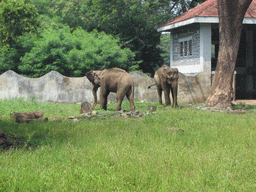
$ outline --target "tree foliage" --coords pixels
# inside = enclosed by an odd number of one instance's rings
[[[136,54],[135,59],[139,64],[141,69],[145,72],[149,73],[154,74],[154,69],[164,63],[160,55],[161,51],[157,46],[160,42],[160,33],[157,32],[156,28],[156,24],[154,18],[152,14],[152,10],[156,3],[155,1],[142,3],[140,0],[120,0],[114,1],[98,0],[94,0],[92,7],[92,11],[96,13],[93,20],[98,22],[97,29],[99,30],[103,30],[113,35],[118,36],[123,43],[125,47],[129,48]]]
[[[161,56],[162,57],[165,64],[169,65],[170,61],[170,44],[171,42],[170,33],[164,33],[160,35],[162,36],[160,38],[161,44],[160,42],[159,46],[162,51]]]
[[[33,40],[35,40],[34,32],[35,34],[40,26],[39,15],[34,6],[30,4],[23,0],[5,0],[0,3],[0,71],[1,73],[7,70],[11,69],[19,73],[18,66],[20,63],[20,57],[24,55],[28,51],[32,48],[33,44]]]
[[[47,28],[60,28],[64,26],[69,26],[71,30],[72,31],[73,31],[79,27],[83,28],[84,30],[91,31],[97,27],[95,26],[91,26],[93,22],[91,19],[91,13],[88,12],[91,8],[91,0],[57,0],[53,1],[45,0],[32,0],[32,2],[36,7],[38,11],[38,12],[43,18],[44,27]]]
[[[38,14],[34,6],[25,2],[24,0],[6,0],[0,3],[0,38],[1,42],[0,42],[2,45],[7,44],[11,47],[13,47],[17,38],[26,32],[36,32],[37,29],[39,25]]]
[[[42,38],[34,42],[34,46],[29,53],[27,53],[22,59],[22,64],[18,67],[21,72],[31,77],[36,77],[41,76],[52,70],[57,71],[66,76],[82,76],[90,70],[102,70],[106,68],[119,67],[128,70],[132,68],[136,69],[136,65],[134,65],[133,60],[134,55],[128,48],[121,49],[118,44],[119,40],[102,32],[92,31],[94,32],[89,33],[81,29],[78,29],[71,33],[69,28],[62,29],[54,29],[42,32]]]
[[[5,45],[7,46],[2,46],[0,50],[0,74],[10,69],[15,69],[16,67],[16,63],[20,62],[19,61],[19,55],[16,49],[12,48],[11,49],[9,45]]]
[[[12,48],[8,43],[7,45],[3,45],[0,49],[0,73],[2,73],[6,71],[7,70],[13,70],[20,74],[22,74],[21,70],[20,72],[18,68],[18,67],[21,63],[20,58],[25,55],[25,53],[29,52],[32,48],[34,45],[34,41],[38,38],[36,34],[30,33],[24,33],[23,35],[16,38],[15,44]]]
[[[171,1],[171,7],[175,8],[176,11],[175,16],[177,16],[185,12],[201,3],[207,0],[175,0]]]

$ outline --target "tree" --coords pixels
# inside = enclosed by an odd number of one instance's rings
[[[44,27],[49,28],[59,28],[64,26],[62,25],[67,25],[70,27],[71,31],[73,31],[79,27],[81,27],[85,30],[89,30],[91,31],[96,28],[95,27],[95,23],[93,26],[93,22],[91,19],[91,14],[90,16],[89,11],[91,8],[91,0],[56,0],[52,1],[46,0],[32,0],[31,4],[34,4],[37,9],[38,13],[43,17],[44,25]]]
[[[25,55],[25,53],[30,51],[34,45],[34,41],[37,39],[37,35],[32,33],[24,33],[23,35],[16,38],[15,42],[15,46],[11,48],[10,47],[7,43],[7,45],[3,45],[0,49],[0,74],[8,70],[12,70],[18,73],[22,72],[20,70],[19,72],[18,66],[22,64],[21,63],[20,58]]]
[[[207,0],[172,0],[174,1],[169,1],[171,5],[172,3],[172,9],[173,7],[172,13],[175,12],[175,16],[177,16],[185,12],[201,3]]]
[[[93,20],[98,22],[97,29],[104,31],[108,34],[111,34],[120,38],[123,47],[130,48],[135,54],[135,60],[139,65],[143,72],[153,75],[156,67],[163,65],[163,60],[160,55],[161,49],[157,46],[160,42],[160,36],[161,34],[157,32],[156,27],[155,17],[152,13],[153,8],[155,10],[156,1],[149,1],[151,2],[144,1],[142,4],[141,0],[117,0],[113,1],[101,0],[94,0],[91,11],[94,16]]]
[[[160,42],[159,46],[162,51],[161,56],[163,59],[165,64],[169,64],[170,62],[170,44],[171,42],[170,33],[162,33],[160,38],[161,44]]]
[[[0,73],[4,72],[10,69],[19,72],[18,67],[20,63],[20,57],[24,55],[27,50],[30,50],[33,45],[33,40],[35,39],[35,35],[39,26],[39,16],[34,6],[28,3],[24,0],[5,0],[0,3]]]
[[[218,0],[219,27],[220,42],[218,60],[216,69],[210,93],[206,101],[207,105],[216,107],[221,108],[231,107],[232,81],[239,47],[243,23],[243,19],[246,12],[252,0]]]
[[[26,3],[27,2],[23,0],[19,1],[13,0],[7,0],[9,1],[4,1],[0,3],[0,45],[7,44],[12,48],[14,43],[15,43],[17,37],[21,36],[23,33],[28,32],[36,32],[37,28],[39,25],[38,15],[34,6],[30,4]]]

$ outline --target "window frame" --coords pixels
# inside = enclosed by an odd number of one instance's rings
[[[182,57],[186,57],[191,56],[193,55],[192,46],[193,48],[193,43],[192,36],[184,38],[182,38],[178,40],[180,49],[180,53],[179,56]]]

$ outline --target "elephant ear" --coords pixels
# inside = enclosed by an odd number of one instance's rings
[[[164,82],[168,81],[167,80],[167,77],[166,68],[163,68],[163,70],[161,74],[161,78],[163,81]]]
[[[178,79],[179,77],[179,72],[177,68],[173,68],[174,72],[174,78]]]
[[[99,75],[95,73],[94,74],[94,82],[98,84],[98,83],[100,80],[101,79]]]
[[[93,71],[93,74],[98,76],[99,78],[101,76],[102,72],[102,71],[95,70],[97,71]]]
[[[93,82],[94,80],[93,71],[90,71],[86,73],[86,76],[90,82]]]

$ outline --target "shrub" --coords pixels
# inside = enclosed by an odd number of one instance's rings
[[[16,38],[15,42],[15,46],[12,47],[8,44],[1,46],[0,47],[0,74],[8,70],[12,70],[20,74],[22,72],[18,70],[18,66],[22,65],[21,64],[20,58],[25,55],[25,53],[30,51],[34,45],[34,41],[37,39],[37,35],[32,33],[24,33],[24,34]]]
[[[134,55],[131,50],[127,48],[123,49],[119,46],[119,39],[115,39],[115,38],[102,32],[94,31],[89,33],[81,29],[78,29],[71,33],[69,28],[62,29],[58,29],[46,30],[42,33],[42,37],[38,40],[34,42],[34,46],[31,51],[21,58],[22,64],[18,69],[23,73],[31,77],[39,77],[53,70],[57,71],[66,76],[81,76],[90,70],[101,70],[112,67],[119,67],[128,70],[133,67],[136,68],[133,61]]]
[[[17,61],[19,55],[18,54],[16,49],[12,48],[11,49],[9,45],[5,45],[0,48],[0,74],[10,69],[14,69],[16,65],[16,62],[14,61]]]

